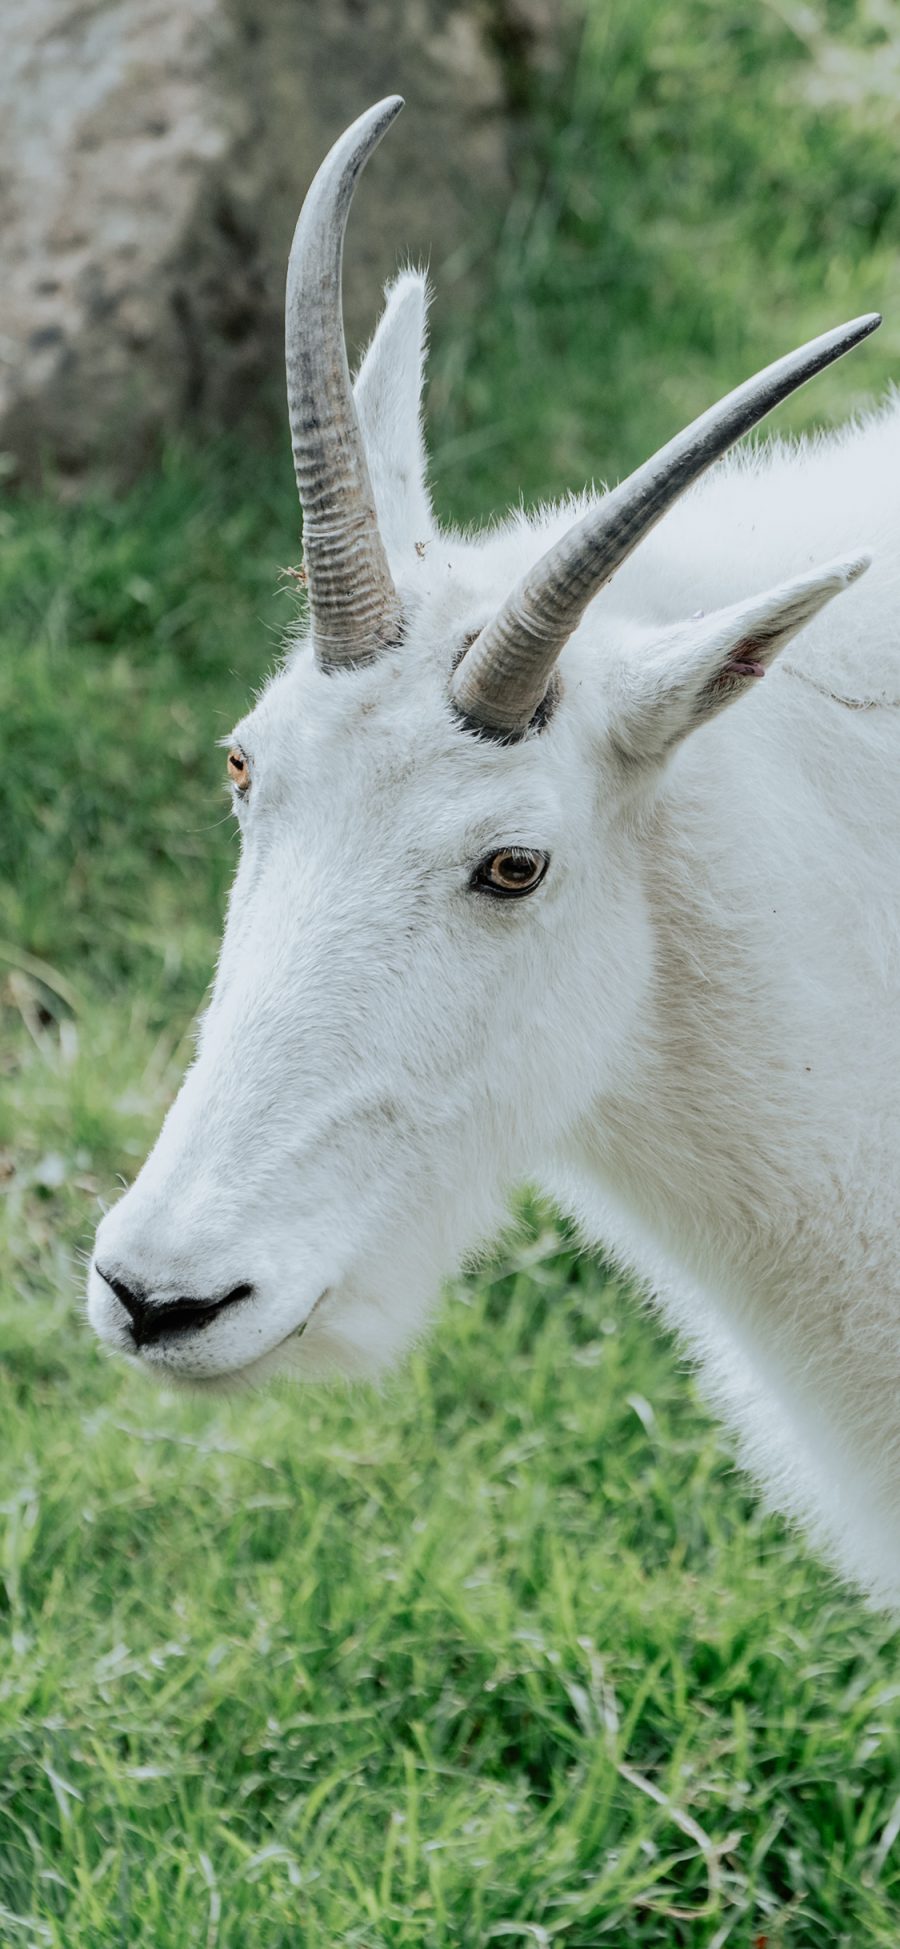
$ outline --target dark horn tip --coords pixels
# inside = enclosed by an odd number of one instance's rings
[[[862,340],[879,328],[883,321],[882,314],[875,312],[862,315],[857,320],[851,321],[847,328],[848,334],[852,334],[858,340]]]
[[[382,139],[405,105],[405,99],[399,95],[390,95],[375,103],[363,113],[344,135],[349,136],[353,131],[366,132],[363,138],[365,146],[365,156],[370,155],[373,149]]]

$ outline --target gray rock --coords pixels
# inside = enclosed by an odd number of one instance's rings
[[[463,276],[491,209],[499,211],[510,190],[510,99],[524,70],[553,63],[559,43],[562,0],[179,0],[6,0],[0,23],[0,439],[8,470],[73,491],[101,475],[124,480],[145,464],[165,433],[196,420],[213,426],[272,411],[280,372],[284,267],[299,203],[316,165],[345,122],[384,93],[403,92],[409,105],[359,187],[346,266],[350,340],[364,338],[373,323],[380,285],[402,256],[425,257],[452,282]]]

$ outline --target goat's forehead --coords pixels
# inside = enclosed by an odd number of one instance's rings
[[[452,745],[454,726],[443,687],[417,655],[418,644],[407,641],[369,665],[326,673],[316,665],[309,644],[298,644],[284,668],[271,678],[251,711],[240,722],[234,731],[255,766],[302,763],[304,770],[333,769],[336,764],[394,769],[420,767],[429,757]]]
[[[394,566],[406,622],[403,643],[372,667],[327,677],[315,667],[307,639],[300,633],[283,668],[266,685],[255,708],[242,719],[235,734],[267,741],[276,750],[281,740],[324,750],[364,728],[373,747],[386,734],[396,755],[406,746],[427,754],[437,740],[447,744],[455,727],[447,702],[450,677],[467,641],[487,624],[538,554],[586,510],[584,497],[527,515],[518,509],[505,521],[472,536],[442,531],[410,551]]]
[[[530,547],[526,522],[516,518],[505,532],[470,541],[434,539],[425,558],[418,557],[400,587],[407,621],[402,641],[371,664],[326,673],[316,663],[308,637],[298,637],[284,665],[272,678],[234,732],[261,778],[306,790],[320,785],[325,801],[357,793],[370,810],[384,787],[397,802],[421,785],[430,801],[443,791],[460,801],[460,810],[481,800],[484,810],[509,804],[512,819],[557,798],[553,776],[564,780],[579,740],[574,725],[553,724],[552,734],[509,747],[475,737],[461,725],[450,704],[450,679],[468,641],[490,620]]]
[[[371,665],[329,675],[319,670],[307,646],[297,650],[286,667],[272,679],[254,707],[236,727],[234,735],[248,755],[261,798],[317,807],[317,817],[340,806],[343,825],[356,808],[365,822],[382,824],[393,806],[399,815],[406,806],[415,820],[426,811],[430,830],[493,815],[522,828],[552,816],[558,796],[553,765],[543,739],[510,747],[477,738],[459,724],[447,700],[448,659],[440,672],[412,637]]]
[[[557,527],[567,526],[582,507],[574,502],[561,509],[543,511],[541,521],[516,514],[505,525],[473,538],[439,534],[406,560],[399,582],[406,623],[403,642],[371,666],[326,675],[315,665],[308,639],[300,634],[283,667],[265,686],[256,704],[236,728],[236,736],[256,741],[273,749],[336,750],[343,740],[399,758],[404,749],[423,758],[460,744],[459,731],[448,702],[451,674],[468,641],[487,623]]]

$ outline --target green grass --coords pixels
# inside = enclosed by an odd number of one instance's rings
[[[490,259],[495,298],[458,322],[439,359],[435,404],[448,425],[441,484],[463,513],[495,511],[499,499],[557,494],[592,478],[614,478],[758,366],[831,325],[867,310],[883,310],[886,323],[867,349],[817,380],[777,417],[781,431],[843,419],[900,372],[900,201],[897,180],[897,0],[815,0],[809,5],[752,0],[591,0],[567,97],[553,93],[522,146],[519,189]]]
[[[115,1949],[476,1949],[504,1941],[575,1949],[610,1943],[708,1949],[895,1949],[900,1935],[900,1692],[896,1639],[759,1508],[666,1337],[602,1263],[584,1259],[535,1211],[492,1268],[450,1296],[438,1332],[384,1391],[245,1394],[212,1405],[164,1395],[100,1355],[80,1318],[80,1265],[99,1207],[136,1168],[176,1086],[212,959],[234,848],[215,745],[268,663],[293,606],[277,574],[298,552],[285,452],[264,461],[227,446],[202,456],[182,451],[128,498],[69,510],[30,501],[9,506],[0,529],[0,1197],[0,1945]],[[900,367],[900,206],[890,102],[879,96],[889,7],[720,7],[711,0],[625,0],[593,10],[565,91],[533,106],[518,194],[490,258],[491,300],[470,317],[437,316],[431,423],[439,506],[462,518],[623,468],[753,365],[839,317],[894,298],[893,324],[795,406],[790,424],[846,411]]]

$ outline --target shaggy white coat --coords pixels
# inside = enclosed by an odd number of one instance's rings
[[[900,747],[900,414],[895,405],[831,438],[746,452],[717,469],[672,512],[592,605],[561,657],[561,699],[545,730],[510,748],[476,738],[453,719],[447,677],[464,641],[490,618],[526,567],[573,518],[575,503],[469,537],[440,532],[429,507],[419,411],[426,292],[411,272],[396,281],[356,389],[385,543],[408,621],[403,646],[370,668],[323,675],[303,639],[233,734],[253,772],[219,969],[196,1060],[139,1179],[100,1225],[96,1259],[165,1301],[253,1282],[255,1294],[201,1331],[147,1347],[144,1364],[202,1383],[233,1372],[376,1373],[422,1331],[443,1277],[501,1224],[511,1186],[533,1179],[640,1277],[692,1348],[751,1466],[781,1507],[802,1519],[842,1570],[881,1600],[900,1602]],[[551,869],[532,897],[499,904],[469,889],[472,869],[491,850],[514,843],[547,850]],[[103,1339],[128,1351],[126,1315],[93,1267],[89,1310]],[[721,676],[741,655],[772,667],[763,682]]]

